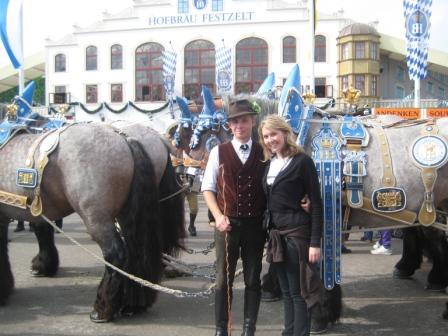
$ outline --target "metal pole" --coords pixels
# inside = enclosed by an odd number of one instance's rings
[[[414,80],[414,107],[416,108],[420,108],[420,78]]]
[[[315,10],[314,1],[316,0],[309,0],[309,21],[310,43],[310,92],[314,94],[315,88],[315,74],[314,70],[315,52]]]
[[[22,58],[22,64],[19,69],[18,71],[19,79],[19,96],[22,96],[24,88],[25,75],[24,74],[24,60],[23,39],[23,5],[21,5],[20,8],[19,12],[20,28],[20,49],[21,47],[23,57]]]

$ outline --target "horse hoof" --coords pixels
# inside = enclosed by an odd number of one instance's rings
[[[38,270],[31,269],[30,272],[31,276],[34,277],[46,277],[47,275],[42,272]]]
[[[194,226],[190,226],[189,225],[188,230],[190,234],[190,236],[197,236],[197,232],[195,227]]]
[[[120,313],[122,317],[131,317],[137,314],[139,314],[145,311],[147,309],[143,307],[133,307],[127,306],[123,308]]]
[[[395,268],[393,272],[393,278],[398,279],[411,279],[414,272],[406,273],[403,271],[396,268]]]
[[[435,292],[445,292],[445,286],[438,284],[427,283],[424,288],[427,290]]]
[[[90,314],[90,320],[95,323],[106,323],[111,321],[113,319],[111,318],[101,318],[99,313],[95,310],[93,310]]]

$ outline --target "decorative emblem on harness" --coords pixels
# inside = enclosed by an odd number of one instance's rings
[[[372,200],[371,198],[373,208],[377,211],[384,212],[397,212],[403,210],[406,206],[406,198],[405,191],[401,188],[393,187],[388,188],[382,188],[375,190],[372,194]]]
[[[413,159],[418,166],[422,168],[438,168],[444,165],[448,160],[448,151],[447,144],[445,140],[439,136],[435,135],[431,135],[427,136],[424,135],[417,138],[413,143],[411,147],[411,155]]]
[[[35,188],[37,184],[38,177],[38,173],[36,169],[20,168],[17,169],[16,184],[18,186],[28,188]]]

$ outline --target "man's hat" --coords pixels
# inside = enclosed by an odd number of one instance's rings
[[[239,100],[229,103],[228,118],[226,119],[230,119],[246,115],[254,115],[258,114],[260,107],[254,102],[250,102],[250,101],[246,99],[241,99],[243,100]]]

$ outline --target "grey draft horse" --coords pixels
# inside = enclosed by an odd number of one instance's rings
[[[64,217],[74,212],[79,214],[93,240],[98,243],[106,260],[127,272],[152,282],[159,283],[162,272],[162,252],[175,253],[181,248],[184,228],[183,217],[183,205],[178,197],[174,197],[165,202],[159,202],[160,199],[175,193],[178,189],[168,150],[160,137],[153,137],[152,147],[142,144],[134,138],[119,133],[113,127],[97,124],[76,124],[64,129],[60,134],[59,145],[49,157],[49,161],[43,174],[40,188],[44,215],[52,220]],[[5,304],[13,289],[14,283],[8,255],[8,224],[12,218],[35,222],[35,233],[39,243],[39,251],[32,261],[32,274],[42,276],[54,276],[58,270],[59,260],[55,245],[53,228],[38,217],[32,216],[29,210],[0,203],[0,303]],[[156,292],[140,285],[106,266],[90,317],[93,322],[109,322],[120,314],[129,315],[143,311],[155,302]],[[35,190],[16,186],[16,169],[25,165],[29,149],[40,135],[18,134],[0,150],[0,191],[26,196],[32,201]],[[116,221],[120,229],[115,226]]]

